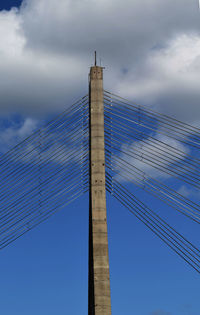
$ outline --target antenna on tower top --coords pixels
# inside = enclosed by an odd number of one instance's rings
[[[97,64],[97,54],[95,49],[95,67]]]

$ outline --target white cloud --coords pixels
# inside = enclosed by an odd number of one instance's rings
[[[4,11],[1,12],[0,17],[1,17],[0,22],[0,39],[1,37],[0,44],[0,53],[3,58],[15,58],[17,59],[23,52],[24,47],[25,43],[25,39],[23,35],[20,31],[21,27],[21,22],[22,22],[21,18],[17,9],[12,9],[10,12]]]
[[[74,129],[70,134],[69,130],[64,136],[63,131],[63,127],[61,123],[61,128],[47,130],[45,129],[39,129],[39,122],[31,118],[27,118],[19,123],[11,123],[11,125],[0,132],[0,153],[6,153],[11,148],[16,145],[36,131],[41,130],[34,135],[36,136],[24,142],[22,146],[20,146],[20,155],[15,149],[15,154],[10,156],[10,160],[17,161],[24,164],[34,164],[39,161],[41,165],[46,162],[59,165],[63,165],[67,163],[74,163],[81,164],[87,154],[87,149],[84,147],[83,140],[87,138],[87,133],[82,134],[77,130]]]
[[[187,198],[188,197],[192,198],[190,197],[192,197],[200,199],[199,198],[199,190],[197,189],[192,188],[185,186],[187,185],[182,185],[178,190],[177,192],[183,196]]]
[[[143,99],[147,104],[150,100],[151,103],[159,103],[162,111],[170,112],[184,120],[195,121],[200,122],[200,91],[199,87],[200,75],[200,36],[197,34],[182,34],[171,40],[167,44],[167,46],[159,50],[151,52],[145,61],[144,65],[137,70],[142,72],[136,78],[131,72],[125,81],[120,83],[117,89],[130,98],[134,96],[138,99]]]
[[[31,118],[26,118],[25,120],[20,123],[12,123],[11,121],[11,125],[0,132],[0,145],[1,153],[5,153],[7,150],[21,141],[25,138],[29,136],[32,132],[36,130],[38,126],[39,125],[37,121]]]
[[[120,157],[121,158],[126,161],[132,165],[137,169],[141,170],[141,171],[147,180],[148,177],[162,179],[170,177],[169,171],[172,167],[172,163],[176,163],[176,167],[178,167],[178,162],[185,159],[186,154],[190,151],[183,145],[177,141],[169,138],[163,135],[159,135],[159,129],[155,138],[160,141],[179,150],[179,155],[175,156],[170,155],[171,151],[170,149],[165,148],[165,153],[159,150],[159,148],[164,149],[159,146],[153,138],[146,138],[145,142],[141,141],[134,142],[128,145],[126,144],[122,145]],[[169,169],[165,171],[168,172],[159,171],[156,167],[158,166],[148,161],[151,160],[157,164],[159,164],[160,169]],[[123,171],[119,166],[118,170],[120,174],[125,175]],[[128,153],[126,154],[122,152]]]
[[[193,190],[189,189],[187,188],[189,187],[187,187],[183,185],[183,186],[180,187],[178,191],[178,193],[185,197],[189,197],[191,194],[192,192],[193,194]]]
[[[199,59],[199,13],[198,6],[195,0],[170,0],[166,1],[154,0],[126,0],[122,2],[118,0],[58,0],[25,0],[20,10],[0,11],[0,72],[3,79],[0,83],[0,114],[7,114],[14,111],[32,115],[54,111],[60,111],[77,98],[88,91],[87,77],[90,65],[93,61],[93,52],[96,48],[106,68],[105,75],[105,87],[125,96],[149,104],[164,104],[161,109],[191,121],[196,121],[199,111],[200,94],[198,84],[200,70]]]

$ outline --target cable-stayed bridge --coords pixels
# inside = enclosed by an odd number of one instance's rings
[[[80,99],[60,115],[2,156],[0,160],[1,186],[0,200],[1,204],[0,221],[0,249],[4,248],[64,207],[89,191],[90,206],[89,217],[89,314],[111,314],[110,289],[105,189],[187,263],[200,274],[200,250],[173,227],[166,222],[147,204],[136,196],[134,186],[145,191],[168,205],[180,214],[185,216],[196,224],[200,223],[200,205],[178,190],[174,182],[185,185],[199,192],[200,182],[199,165],[200,129],[168,116],[149,109],[144,106],[134,103],[103,89],[103,68],[95,66],[90,69],[90,80],[89,93]],[[130,184],[128,189],[126,183]]]

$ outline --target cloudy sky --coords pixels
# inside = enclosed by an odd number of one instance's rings
[[[198,0],[41,0],[14,0],[0,1],[0,71],[1,75],[0,86],[0,152],[4,153],[18,141],[23,139],[52,116],[64,110],[76,100],[88,92],[88,71],[94,60],[94,49],[98,52],[98,63],[105,67],[104,74],[104,88],[117,94],[199,127],[200,119],[200,15]],[[193,303],[192,297],[184,303],[184,298],[178,297],[179,304],[169,306],[161,297],[158,304],[148,301],[148,308],[143,307],[141,312],[139,306],[143,301],[138,302],[137,315],[197,315],[199,305]],[[187,276],[187,281],[180,283],[185,270],[180,268],[179,283],[172,292],[176,293],[176,289],[181,287],[188,294],[185,288],[186,282],[188,290],[193,287],[199,290],[197,279]],[[133,292],[141,298],[145,281]],[[157,282],[157,290],[166,290],[170,288],[171,283],[167,283],[167,272],[164,280],[168,288],[162,289]],[[12,254],[8,254],[5,260],[5,266],[12,260]],[[173,279],[172,269],[174,264],[170,260],[171,268],[167,271]],[[163,275],[163,270],[155,266],[155,271]],[[147,286],[150,292],[153,275]],[[27,314],[27,307],[23,312],[19,306],[20,314]],[[113,235],[117,237],[118,231],[113,229]],[[128,280],[128,275],[126,279],[121,278],[121,284]],[[159,247],[154,246],[155,253]],[[130,310],[124,315],[132,314]],[[192,290],[191,296],[196,297]],[[86,301],[84,294],[81,299]],[[162,253],[164,259],[165,247]],[[117,267],[112,271],[117,273]],[[40,314],[45,314],[42,308]],[[48,294],[45,299],[50,300]],[[174,270],[179,273],[178,267]],[[51,259],[50,250],[48,258]],[[22,265],[19,258],[18,264]],[[152,265],[156,262],[152,259]],[[63,314],[61,308],[59,314]],[[59,224],[63,223],[60,218]]]
[[[27,134],[39,125],[40,119],[45,119],[50,115],[63,110],[79,97],[87,93],[89,68],[93,63],[93,53],[96,48],[98,55],[98,62],[105,66],[105,88],[125,97],[167,113],[185,121],[198,125],[200,118],[200,91],[199,87],[200,75],[200,16],[198,0],[170,0],[166,1],[154,0],[88,0],[23,0],[20,7],[17,0],[3,3],[0,13],[0,71],[2,79],[0,85],[0,115],[5,119],[9,135],[18,133],[18,129],[23,128],[23,124],[30,125]],[[6,150],[8,142],[4,143],[5,129],[0,135],[0,140]],[[15,114],[20,116],[20,121],[16,124]]]
[[[159,107],[160,111],[165,111],[180,118],[197,124],[200,116],[200,91],[199,87],[200,73],[200,14],[197,0],[170,0],[166,1],[154,0],[127,0],[123,1],[115,0],[58,0],[25,0],[20,7],[0,11],[0,71],[2,78],[0,86],[1,101],[0,106],[1,115],[7,115],[15,113],[31,117],[47,114],[57,111],[62,110],[81,95],[87,92],[87,78],[89,67],[93,62],[93,51],[97,49],[99,62],[106,67],[105,74],[105,88],[111,90],[132,100],[136,100],[146,105]]]

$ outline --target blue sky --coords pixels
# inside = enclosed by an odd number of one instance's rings
[[[2,0],[0,4],[0,9],[3,10],[9,10],[13,7],[19,7],[21,5],[22,1],[23,0],[9,0],[5,1],[7,0]]]
[[[90,23],[94,22],[88,14],[87,4],[84,8],[79,2],[47,0],[28,0],[26,6],[18,11],[10,8],[19,6],[22,1],[1,1],[0,10],[7,9],[7,13],[0,12],[1,52],[0,70],[4,78],[4,84],[0,85],[1,99],[0,151],[3,153],[32,132],[50,118],[87,92],[87,75],[93,60],[93,51],[97,48],[105,66],[105,87],[114,91],[130,99],[136,100],[198,126],[200,119],[199,105],[200,97],[198,80],[200,76],[200,59],[199,52],[200,42],[198,1],[170,1],[162,6],[156,0],[131,2],[127,0],[127,6],[121,7],[120,1],[96,2],[98,14],[91,3],[90,7],[97,21],[101,21],[101,15],[104,14],[105,25],[90,30]],[[1,313],[5,315],[36,315],[87,314],[88,223],[88,196],[85,195],[9,246],[1,251],[0,267],[1,271],[1,283],[0,287]],[[112,305],[114,315],[198,315],[200,307],[199,294],[200,286],[199,275],[192,269],[115,200],[108,195],[107,199]],[[154,198],[132,186],[128,187],[173,226],[199,247],[199,227]],[[121,16],[122,24],[115,22]]]

